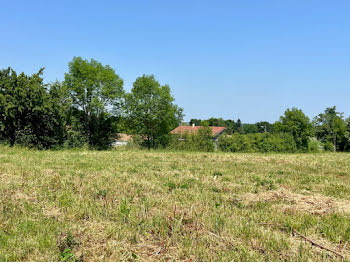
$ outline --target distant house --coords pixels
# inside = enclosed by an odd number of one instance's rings
[[[122,133],[118,133],[117,136],[117,137],[113,143],[111,144],[114,146],[125,146],[132,141],[133,137],[134,136]]]
[[[194,124],[191,126],[182,126],[184,125],[179,126],[173,130],[172,129],[171,134],[179,134],[177,135],[186,134],[193,134],[197,133],[200,129],[204,128],[204,126],[195,126]],[[217,145],[218,139],[221,135],[225,133],[226,129],[226,127],[218,126],[209,126],[212,132],[212,138],[215,143],[215,147],[217,148]]]

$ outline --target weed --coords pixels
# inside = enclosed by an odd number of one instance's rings
[[[177,187],[176,183],[169,181],[171,182],[169,182],[164,185],[167,186],[169,191],[172,191],[176,189]]]
[[[107,190],[98,190],[97,194],[97,198],[101,199],[105,199],[107,195]]]
[[[73,248],[78,244],[69,230],[68,233],[65,235],[61,236],[61,237],[58,242],[58,248],[60,252],[59,255],[59,261],[64,262],[77,262],[81,261],[81,258],[76,258],[76,257],[73,252]]]
[[[122,199],[120,205],[120,213],[122,217],[122,218],[125,223],[128,222],[129,217],[131,209],[129,207],[128,203],[126,199]]]

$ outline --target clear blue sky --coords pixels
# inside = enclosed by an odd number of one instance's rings
[[[133,81],[142,74],[154,74],[161,84],[169,84],[178,104],[184,108],[185,119],[219,117],[234,119],[240,118],[244,122],[253,122],[262,120],[275,121],[287,107],[300,107],[311,118],[328,107],[336,105],[339,111],[350,114],[350,1],[297,0],[185,1],[54,1],[34,1],[1,1],[0,16],[1,31],[0,46],[0,68],[10,67],[30,74],[35,72],[41,67],[45,67],[44,81],[62,80],[72,57],[94,58],[113,67],[124,80],[126,90],[130,90]]]

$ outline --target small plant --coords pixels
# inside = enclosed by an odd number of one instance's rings
[[[67,234],[62,237],[61,238],[58,242],[58,248],[60,252],[59,255],[59,261],[62,262],[77,262],[81,261],[81,258],[76,258],[76,257],[73,252],[73,248],[77,245],[77,243],[74,238],[70,231]]]
[[[191,186],[187,183],[184,183],[180,185],[180,188],[183,189],[189,189],[190,187]]]
[[[177,187],[176,183],[175,183],[171,181],[165,184],[165,186],[167,186],[169,190],[170,191],[175,190]]]
[[[131,209],[128,206],[127,200],[126,199],[122,199],[121,203],[120,204],[120,213],[122,216],[124,222],[126,223],[128,220]]]
[[[256,192],[257,190],[261,185],[261,187],[265,187],[268,190],[272,190],[276,189],[276,187],[273,180],[267,179],[261,179],[260,177],[256,177],[256,183],[255,181],[256,188]]]
[[[222,191],[220,189],[216,187],[212,187],[212,191],[216,193],[220,193]]]
[[[99,190],[97,193],[97,197],[100,199],[105,199],[107,195],[107,190]]]
[[[236,196],[235,196],[231,199],[230,203],[234,206],[240,209],[244,207],[244,206],[241,200]]]

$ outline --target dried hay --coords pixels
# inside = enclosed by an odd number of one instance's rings
[[[302,212],[306,212],[312,214],[325,214],[337,212],[350,214],[350,201],[339,200],[319,194],[306,195],[295,193],[283,188],[283,189],[274,190],[260,193],[256,194],[249,193],[242,196],[243,202],[248,205],[252,203],[261,201],[268,202],[280,202],[276,204],[278,204],[281,206],[283,211]]]

